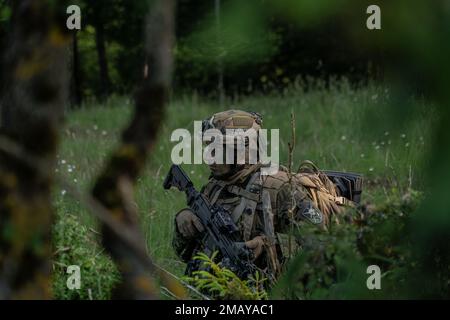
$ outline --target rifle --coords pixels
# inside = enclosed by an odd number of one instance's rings
[[[169,189],[173,186],[179,190],[185,192],[188,206],[199,219],[205,229],[205,235],[202,242],[205,248],[205,252],[209,257],[215,250],[220,252],[222,259],[222,266],[228,268],[236,274],[243,280],[256,272],[257,268],[251,261],[252,253],[240,239],[239,229],[234,222],[229,211],[220,206],[212,205],[206,197],[195,189],[191,180],[180,166],[176,165],[172,165],[164,181],[163,185],[164,189]],[[194,266],[190,262],[185,273],[189,274],[192,270]]]

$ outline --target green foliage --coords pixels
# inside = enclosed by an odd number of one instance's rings
[[[288,264],[285,271],[271,293],[271,297],[287,299],[320,299],[332,297],[341,293],[340,284],[361,275],[357,273],[354,273],[355,265],[361,262],[361,258],[358,254],[356,244],[356,229],[350,224],[345,223],[341,225],[336,225],[331,228],[329,233],[312,226],[303,226],[299,233],[297,241],[299,242],[301,248],[299,252]]]
[[[407,258],[404,254],[405,245],[410,245],[410,239],[407,238],[411,228],[411,215],[419,206],[422,196],[418,191],[410,190],[403,195],[398,194],[389,201],[382,203],[375,208],[368,208],[363,219],[359,221],[361,225],[359,232],[358,248],[368,261],[378,265],[387,267],[394,261],[403,261]]]
[[[9,20],[11,16],[11,8],[2,3],[0,3],[0,23],[4,23],[4,22]]]
[[[267,279],[261,277],[261,274],[258,272],[247,280],[242,280],[232,271],[222,266],[214,261],[217,255],[217,251],[210,257],[203,253],[200,253],[193,258],[196,260],[201,260],[201,270],[193,272],[193,276],[191,277],[185,276],[184,280],[202,292],[217,299],[234,300],[259,300],[268,298],[267,293],[264,289],[264,284]]]
[[[223,8],[220,14],[220,26],[217,26],[216,17],[207,20],[194,32],[186,40],[189,47],[198,54],[194,57],[205,63],[206,61],[215,65],[219,58],[229,66],[236,64],[241,65],[249,63],[254,63],[256,59],[260,61],[271,55],[274,50],[271,36],[269,30],[266,28],[265,13],[263,6],[259,6],[257,0],[241,1],[232,0],[224,3]]]
[[[99,245],[97,233],[94,229],[88,227],[80,222],[79,218],[69,213],[64,213],[60,212],[53,230],[53,240],[56,249],[53,261],[53,291],[55,299],[110,299],[111,295],[112,289],[119,279],[119,275],[114,265],[109,257],[103,252],[104,250]],[[81,288],[72,290],[68,289],[66,283],[69,276],[66,272],[69,265],[79,265],[81,273]]]
[[[414,236],[411,227],[413,217],[423,198],[419,192],[409,190],[407,194],[397,196],[375,206],[364,206],[362,213],[352,213],[354,222],[350,224],[334,225],[327,234],[314,229],[302,229],[299,238],[301,245],[301,251],[289,264],[287,269],[272,292],[270,297],[296,299],[357,299],[380,298],[398,299],[427,297],[428,292],[422,288],[418,290],[412,290],[413,286],[428,280],[441,284],[441,290],[433,290],[433,298],[448,298],[448,292],[442,290],[448,280],[448,265],[442,262],[432,275],[424,271],[420,258],[420,250],[412,240]],[[366,271],[369,265],[378,265],[382,271],[381,280],[382,286],[381,290],[369,290],[366,285],[367,276]],[[433,260],[442,258],[442,252],[436,252],[428,257]]]

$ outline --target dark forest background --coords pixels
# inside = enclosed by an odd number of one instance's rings
[[[176,38],[174,83],[173,88],[177,93],[194,91],[204,95],[217,96],[223,79],[224,92],[228,96],[283,88],[307,77],[324,78],[345,76],[353,82],[363,82],[369,79],[383,79],[383,47],[376,43],[366,46],[354,42],[345,27],[346,20],[356,13],[364,30],[367,4],[363,1],[339,9],[343,14],[332,15],[313,22],[300,20],[295,13],[289,18],[289,9],[263,0],[253,0],[244,5],[239,3],[239,11],[235,11],[236,1],[224,0],[181,0],[177,2],[176,21]],[[146,62],[144,51],[143,34],[148,1],[110,0],[85,1],[73,1],[82,8],[82,29],[73,34],[74,39],[71,49],[71,96],[72,106],[79,105],[85,100],[94,99],[102,100],[113,94],[123,95],[132,92],[144,73]],[[14,1],[2,0],[0,4],[0,52],[8,48],[8,40],[10,7]],[[365,30],[366,41],[377,42],[376,32]],[[220,36],[216,38],[208,34],[208,30],[214,30],[218,23]],[[258,27],[263,23],[263,28],[253,32],[249,28],[249,24]],[[250,21],[249,16],[263,21]]]

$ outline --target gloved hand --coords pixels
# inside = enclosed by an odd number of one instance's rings
[[[177,214],[176,218],[175,218],[178,230],[184,238],[191,239],[195,237],[200,233],[204,231],[204,228],[199,219],[192,211],[188,209],[184,209]]]
[[[265,237],[263,236],[256,236],[256,237],[250,240],[245,242],[245,245],[250,249],[253,251],[254,259],[258,258],[262,252],[264,247],[265,239]]]

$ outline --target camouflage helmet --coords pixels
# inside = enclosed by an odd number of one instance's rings
[[[245,149],[244,158],[239,157],[239,160],[235,159],[239,164],[250,163],[256,164],[259,158],[258,151],[259,147],[258,132],[261,128],[262,124],[262,116],[258,113],[239,110],[229,110],[213,114],[215,115],[203,121],[202,128],[204,135],[207,129],[215,129],[221,132],[224,139],[222,140],[224,144],[233,145],[236,149],[238,145],[236,138],[244,138],[242,145]],[[251,129],[253,129],[255,134],[248,134]]]
[[[204,120],[202,124],[202,130],[203,132],[209,129],[218,129],[224,134],[226,133],[226,129],[242,129],[246,130],[252,128],[257,131],[261,128],[262,122],[262,118],[260,114],[255,112],[250,112],[238,110],[229,110],[221,112],[215,114],[210,118]]]

